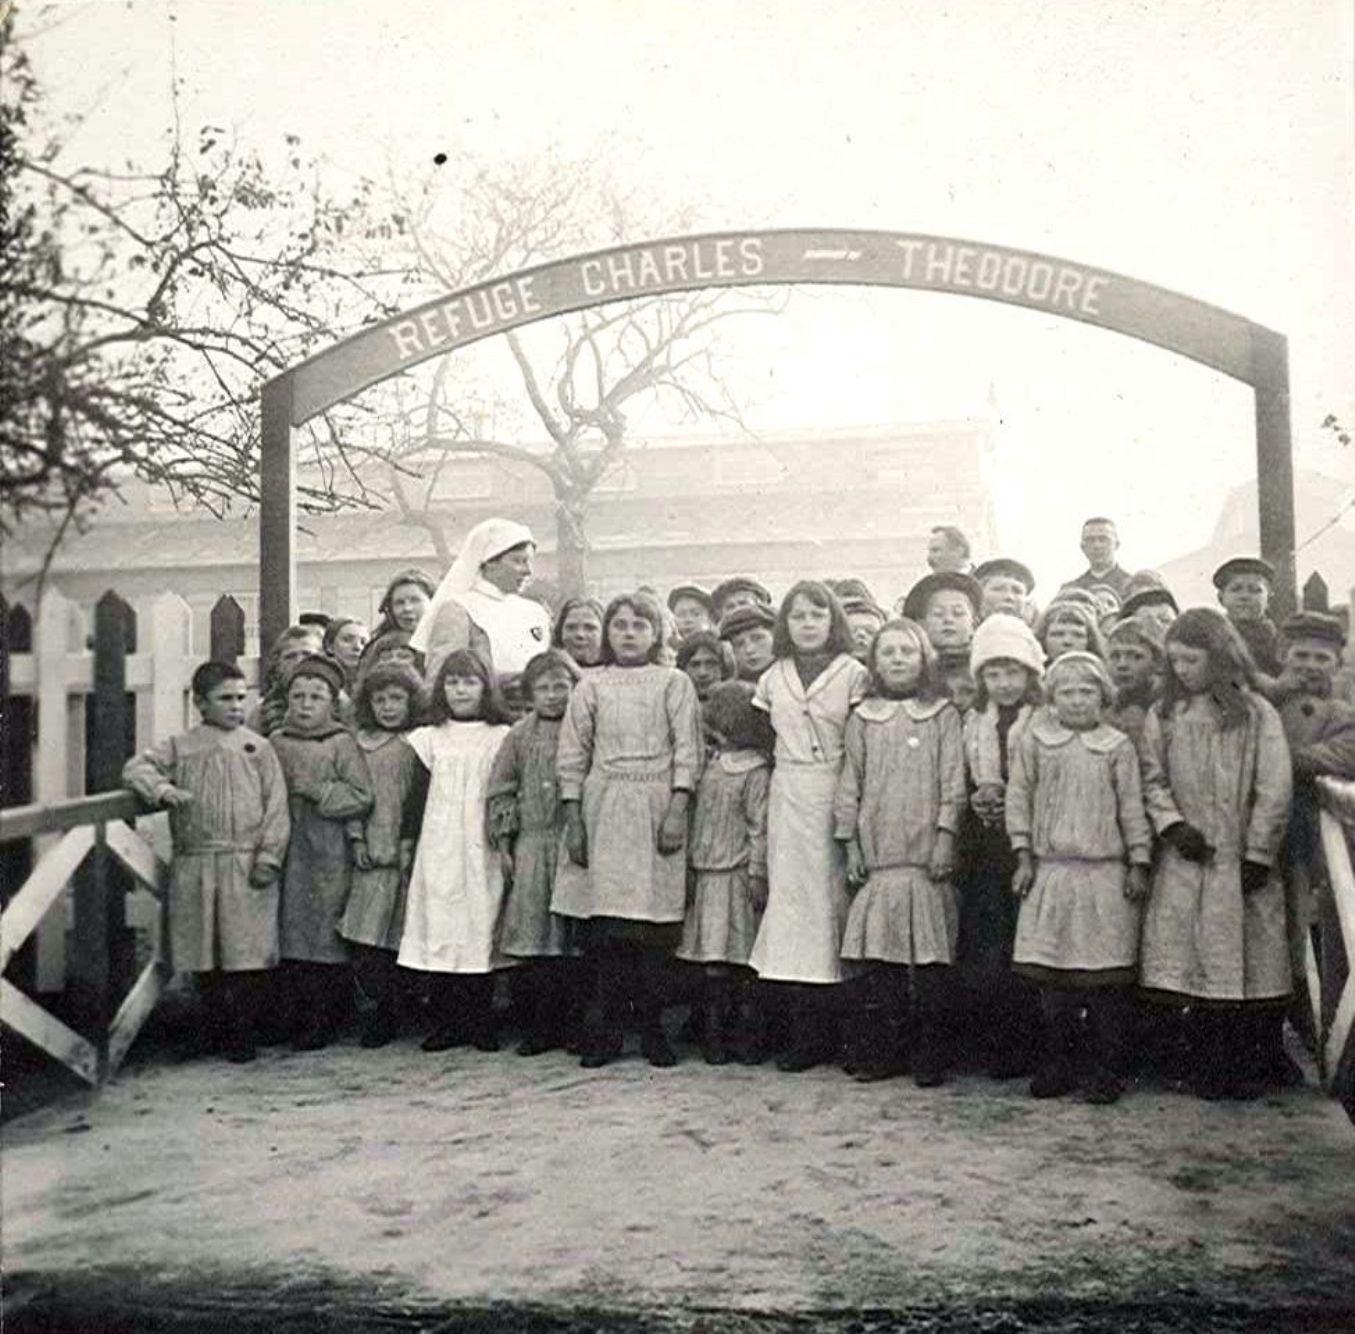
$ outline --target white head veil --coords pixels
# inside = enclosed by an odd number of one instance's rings
[[[536,544],[531,530],[521,523],[501,518],[490,518],[479,523],[468,533],[456,558],[439,585],[411,636],[410,646],[418,652],[427,652],[429,635],[439,613],[446,603],[471,590],[479,577],[480,566],[522,543]]]

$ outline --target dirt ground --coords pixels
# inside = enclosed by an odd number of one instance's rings
[[[459,1051],[430,1057],[408,1039],[376,1053],[349,1044],[302,1056],[275,1048],[242,1069],[214,1060],[141,1063],[99,1094],[74,1094],[6,1126],[2,1185],[7,1326],[13,1330],[376,1329],[909,1331],[1355,1329],[1355,1130],[1338,1107],[1312,1087],[1251,1104],[1207,1104],[1167,1091],[1138,1089],[1113,1108],[1031,1101],[1023,1087],[965,1074],[932,1092],[903,1080],[860,1087],[833,1069],[786,1077],[768,1067],[711,1069],[690,1058],[673,1071],[652,1071],[635,1057],[592,1073],[561,1053],[533,1059]]]

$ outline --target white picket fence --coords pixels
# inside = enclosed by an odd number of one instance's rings
[[[52,588],[42,598],[32,626],[32,651],[9,655],[9,694],[34,699],[35,740],[31,753],[32,803],[49,806],[85,794],[85,711],[94,685],[93,620],[90,612]],[[141,750],[183,730],[193,722],[189,686],[192,674],[205,655],[194,652],[194,612],[179,594],[168,592],[129,601],[136,615],[136,652],[124,655],[127,692],[135,695],[136,749]],[[68,895],[66,910],[50,912],[36,931],[36,986],[39,991],[60,990],[66,977],[66,940],[70,915]],[[257,680],[258,658],[241,656],[237,661],[251,683]],[[39,839],[35,852],[40,856],[47,844]],[[22,745],[23,738],[12,738],[10,743]]]

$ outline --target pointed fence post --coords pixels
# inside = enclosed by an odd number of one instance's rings
[[[145,647],[151,658],[152,700],[150,714],[150,736],[142,741],[143,745],[155,744],[185,729],[190,721],[186,698],[195,664],[192,648],[192,611],[186,601],[176,593],[166,592],[154,597],[149,606],[149,624]]]
[[[245,613],[231,594],[223,594],[214,605],[210,614],[210,656],[214,659],[234,664],[244,652],[245,642]]]
[[[0,597],[0,806],[11,807],[32,803],[32,785],[34,700],[29,694],[11,694],[10,665],[11,655],[32,653],[32,617],[22,604],[9,605]],[[33,866],[32,840],[17,840],[0,846],[0,898],[5,902],[25,882]],[[35,968],[35,944],[31,939],[23,945],[8,968],[9,976],[24,992],[33,989]]]
[[[1302,594],[1302,608],[1307,611],[1329,612],[1330,608],[1328,584],[1318,572],[1314,571],[1303,585]]]
[[[133,976],[135,939],[126,924],[125,901],[132,879],[107,853],[105,826],[97,826],[94,847],[74,878],[75,916],[72,946],[70,997],[73,1010],[86,1034],[104,1053],[108,1027],[115,1011],[117,998]],[[93,793],[119,788],[122,767],[135,745],[133,702],[127,696],[126,658],[136,643],[136,617],[130,605],[111,589],[96,603],[95,614],[92,711],[87,731],[87,785]]]
[[[56,587],[47,587],[38,605],[34,652],[35,707],[37,722],[32,774],[33,801],[52,805],[74,795],[69,791],[67,757],[70,740],[68,700],[69,690],[68,662],[78,610]],[[49,910],[35,933],[35,989],[40,993],[57,992],[65,987],[67,957],[65,900]],[[34,855],[39,858],[53,836],[35,840]]]

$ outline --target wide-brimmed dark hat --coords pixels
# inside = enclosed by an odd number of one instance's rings
[[[716,614],[730,595],[739,591],[750,591],[761,603],[770,606],[773,601],[770,592],[757,580],[747,576],[736,576],[719,583],[710,595]]]
[[[756,627],[771,629],[775,626],[775,615],[768,606],[759,604],[736,608],[720,619],[718,631],[720,639],[728,641],[745,630]]]
[[[1265,579],[1268,584],[1273,584],[1275,577],[1275,570],[1272,564],[1261,557],[1243,556],[1232,558],[1219,566],[1213,573],[1212,582],[1217,590],[1222,591],[1230,579],[1238,575],[1248,574],[1257,575]]]
[[[714,615],[712,596],[707,591],[700,587],[692,584],[683,584],[675,587],[668,593],[666,601],[670,611],[675,609],[675,604],[680,600],[684,599],[696,601],[703,606],[709,615]]]
[[[934,593],[948,590],[961,592],[969,601],[977,618],[983,596],[981,586],[972,575],[955,571],[943,571],[928,574],[915,583],[902,601],[901,611],[904,616],[915,621],[921,621],[925,615],[928,601]]]
[[[1035,587],[1035,578],[1027,566],[1013,558],[999,557],[983,562],[973,570],[973,576],[981,585],[987,578],[997,575],[1006,575],[1017,579],[1022,582],[1028,595]]]
[[[1345,648],[1346,635],[1340,621],[1334,615],[1313,611],[1300,611],[1289,616],[1282,622],[1279,633],[1282,640],[1314,639],[1329,643],[1339,650]]]

